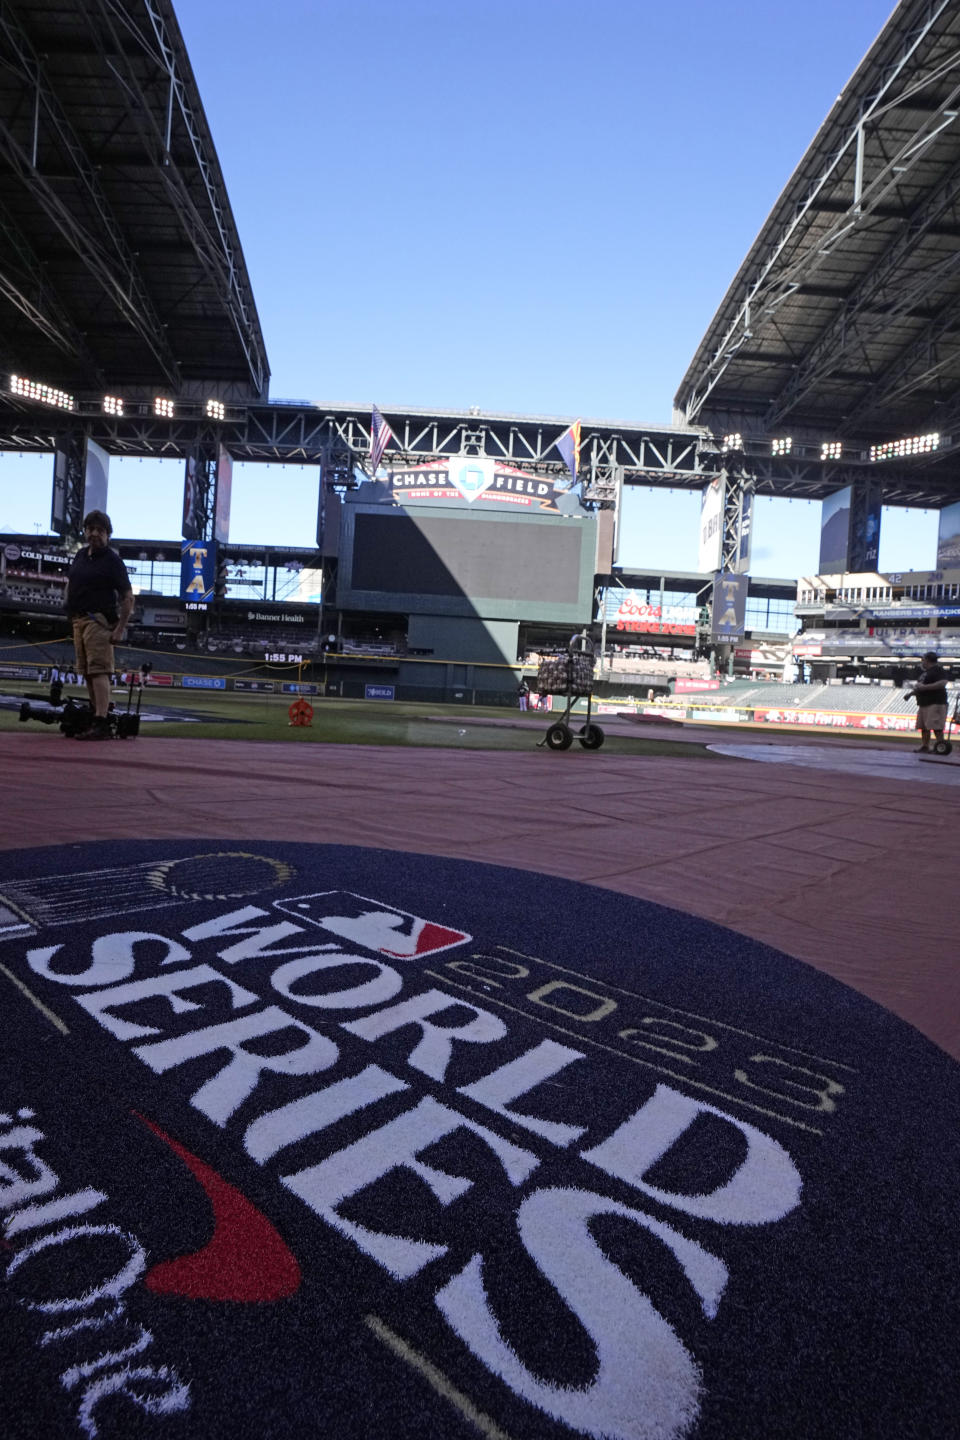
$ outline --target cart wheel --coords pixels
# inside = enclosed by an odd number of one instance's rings
[[[604,744],[605,734],[601,727],[593,724],[583,726],[579,735],[579,742],[584,749],[593,750],[599,749]]]
[[[935,741],[934,749],[936,754],[946,756],[952,752],[952,744],[948,739]]]
[[[545,739],[547,747],[553,750],[567,750],[573,743],[573,733],[566,724],[559,722],[551,726],[546,733]]]

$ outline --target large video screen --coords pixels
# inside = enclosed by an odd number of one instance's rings
[[[553,518],[537,523],[510,517],[417,515],[394,510],[380,513],[355,512],[349,591],[403,597],[481,598],[513,608],[518,606],[577,607],[583,600],[584,560],[592,581],[594,526],[590,522]]]

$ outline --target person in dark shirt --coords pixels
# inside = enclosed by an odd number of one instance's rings
[[[947,716],[947,705],[946,672],[939,664],[936,652],[927,652],[922,658],[922,668],[920,676],[910,693],[916,699],[918,706],[917,725],[921,732],[921,744],[918,748],[920,753],[928,753],[930,749],[930,736],[932,731],[938,742],[943,742]]]
[[[77,738],[92,740],[109,739],[111,734],[107,717],[110,697],[110,679],[114,669],[113,644],[121,642],[134,603],[132,589],[126,568],[119,554],[108,545],[112,527],[109,517],[103,511],[93,510],[83,519],[84,545],[74,557],[69,574],[66,596],[67,613],[71,620],[78,672],[83,675],[90,698],[93,715],[92,726]]]

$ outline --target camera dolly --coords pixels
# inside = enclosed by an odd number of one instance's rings
[[[46,695],[32,694],[25,697],[19,711],[19,722],[37,721],[49,725],[56,724],[67,738],[77,738],[91,728],[94,717],[91,702],[77,700],[71,697],[63,699],[61,681],[53,680]],[[143,686],[153,667],[148,660],[140,666],[139,671],[131,671],[126,710],[119,713],[111,701],[106,718],[112,738],[126,739],[135,737],[139,734]],[[137,691],[136,709],[133,708],[133,694],[135,687]]]

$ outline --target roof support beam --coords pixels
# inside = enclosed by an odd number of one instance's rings
[[[88,374],[102,382],[102,374],[81,333],[75,326],[51,286],[44,270],[25,237],[0,205],[0,282],[0,291],[30,323],[72,362],[79,363]]]
[[[951,108],[960,98],[960,87],[955,87],[942,105],[915,129],[908,143],[900,146],[862,190],[857,202],[851,190],[851,205],[813,246],[803,243],[810,213],[826,190],[853,169],[859,133],[888,109],[902,104],[929,85],[937,84],[954,68],[960,57],[952,57],[897,91],[915,54],[954,0],[930,0],[921,21],[905,35],[898,57],[885,71],[883,81],[874,93],[862,98],[857,119],[849,125],[841,144],[825,158],[821,171],[812,180],[805,197],[765,257],[757,274],[747,285],[746,294],[683,404],[688,423],[694,423],[727,367],[745,342],[770,323],[777,309],[874,210],[902,180],[903,174],[922,158],[927,146],[942,128],[956,123],[957,112]]]
[[[180,372],[134,259],[101,188],[96,172],[78,141],[30,43],[5,0],[0,0],[0,33],[22,79],[37,102],[36,121],[29,153],[7,128],[0,126],[0,151],[35,202],[39,204],[103,288],[108,297],[146,344],[170,386],[179,388]],[[79,183],[96,217],[97,234],[91,233],[64,202],[36,164],[41,115],[62,151],[70,158],[73,179]]]
[[[126,99],[128,118],[140,133],[147,154],[156,159],[159,177],[174,200],[183,229],[200,263],[212,278],[243,349],[254,389],[263,394],[270,374],[252,302],[242,282],[243,269],[228,200],[219,179],[219,170],[210,141],[192,108],[188,87],[178,69],[178,49],[159,0],[142,0],[152,34],[140,29],[119,0],[87,0],[97,12],[98,24],[90,26],[98,44],[103,33],[109,34],[113,48],[103,58],[118,80],[120,94]],[[202,214],[173,155],[174,122],[184,128],[209,209]],[[156,67],[157,80],[162,81],[162,110],[144,90],[130,56],[131,37]]]
[[[891,321],[923,301],[956,270],[960,260],[960,252],[955,252],[933,266],[925,268],[910,284],[897,283],[893,289],[890,306],[881,312],[867,313],[876,305],[910,253],[941,217],[960,200],[960,167],[959,163],[914,215],[907,227],[874,265],[828,326],[764,417],[766,428],[775,427],[813,389],[832,371],[839,357],[854,345],[865,345],[870,338],[889,329]]]

